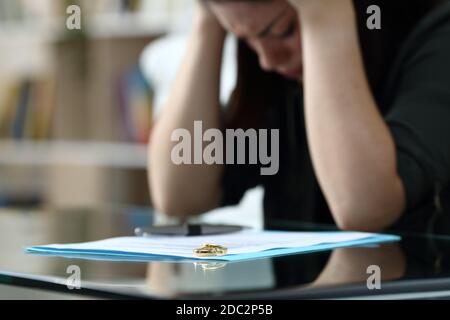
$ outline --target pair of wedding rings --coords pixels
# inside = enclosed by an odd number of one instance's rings
[[[219,245],[209,244],[205,244],[202,246],[194,250],[194,254],[198,257],[205,257],[222,256],[227,254],[227,248],[224,247]]]

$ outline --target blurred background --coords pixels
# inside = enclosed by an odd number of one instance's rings
[[[107,205],[124,204],[147,208],[152,206],[146,173],[147,160],[146,147],[152,124],[165,101],[184,52],[192,16],[194,1],[186,0],[0,0],[0,207],[73,209],[103,207]],[[224,51],[221,98],[225,104],[234,86],[236,72],[235,53],[235,39],[229,38]],[[259,219],[262,191],[257,190],[244,199],[242,205],[251,224]],[[65,23],[70,14],[65,11],[70,5],[78,5],[81,10],[81,30],[69,30]],[[233,220],[239,213],[221,212],[217,215]]]
[[[159,222],[166,223],[168,219],[152,210],[147,177],[147,144],[152,126],[168,95],[185,50],[193,11],[194,0],[0,0],[0,269],[40,275],[54,274],[64,278],[70,260],[26,255],[22,250],[27,246],[51,243],[91,241],[116,236],[131,236],[135,227]],[[103,281],[109,285],[147,287],[148,264],[123,265],[116,263],[86,262],[78,261],[83,270],[83,280]],[[213,223],[230,223],[262,228],[262,188],[249,191],[238,206],[218,209],[198,219]],[[236,72],[236,40],[229,36],[225,45],[221,86],[221,100],[225,104],[235,84]],[[50,293],[24,292],[17,288],[0,286],[0,299],[17,297],[37,299],[54,298]],[[238,280],[243,286],[248,279],[258,278],[264,287],[271,281],[269,268],[265,264],[259,268],[251,267],[251,276],[246,273]],[[67,9],[71,4],[81,7],[81,30],[69,30],[66,25]],[[192,265],[176,267],[180,275],[176,281],[182,285],[192,278]],[[211,285],[229,282],[222,272],[211,279]],[[204,270],[194,270],[198,276],[205,277]]]
[[[89,1],[41,0],[0,0],[0,206],[47,204],[60,207],[89,206],[112,201],[146,205],[150,203],[145,174],[146,158],[145,148],[151,127],[153,108],[154,89],[148,78],[144,77],[140,63],[142,53],[149,44],[165,35],[180,32],[189,24],[190,0],[111,0]],[[70,30],[66,27],[67,7],[74,4],[81,8],[81,30]]]

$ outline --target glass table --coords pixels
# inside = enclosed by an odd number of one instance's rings
[[[123,206],[111,206],[101,208],[81,210],[25,209],[0,209],[0,285],[15,286],[97,298],[178,299],[294,299],[401,298],[450,298],[450,235],[450,223],[445,212],[436,214],[432,206],[422,208],[421,212],[409,215],[409,227],[388,232],[402,235],[402,241],[373,246],[345,248],[326,251],[231,263],[220,263],[145,261],[121,262],[47,256],[24,253],[24,247],[53,243],[69,243],[90,241],[112,237],[132,235],[135,227],[152,224],[152,209]],[[272,225],[281,230],[331,230],[332,226],[319,225],[289,221],[273,221]],[[79,270],[81,289],[70,289],[68,285],[74,270]],[[380,277],[380,289],[373,285],[374,269]]]

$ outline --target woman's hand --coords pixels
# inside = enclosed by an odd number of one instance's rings
[[[306,6],[310,5],[319,6],[326,6],[331,2],[327,0],[288,0],[288,1],[294,8],[299,9],[306,5]]]
[[[337,17],[348,16],[349,14],[353,15],[354,11],[353,0],[335,0],[331,1],[327,0],[288,0],[291,5],[297,10],[302,21],[302,23],[315,22],[323,22],[332,19],[333,17]]]
[[[195,17],[195,25],[201,29],[202,31],[213,32],[219,33],[225,35],[226,32],[217,19],[214,14],[209,8],[207,2],[204,0],[196,0]]]
[[[349,4],[352,4],[352,0],[332,0],[334,1],[326,0],[288,0],[288,1],[292,6],[298,10],[303,9],[308,9],[312,8],[325,10],[333,8],[342,7]]]

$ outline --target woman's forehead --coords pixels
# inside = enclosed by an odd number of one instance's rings
[[[287,12],[289,8],[291,8],[286,0],[275,0],[271,1],[229,1],[211,2],[211,9],[216,16],[225,28],[238,35],[242,35],[255,34],[261,32],[265,27],[282,14]]]

